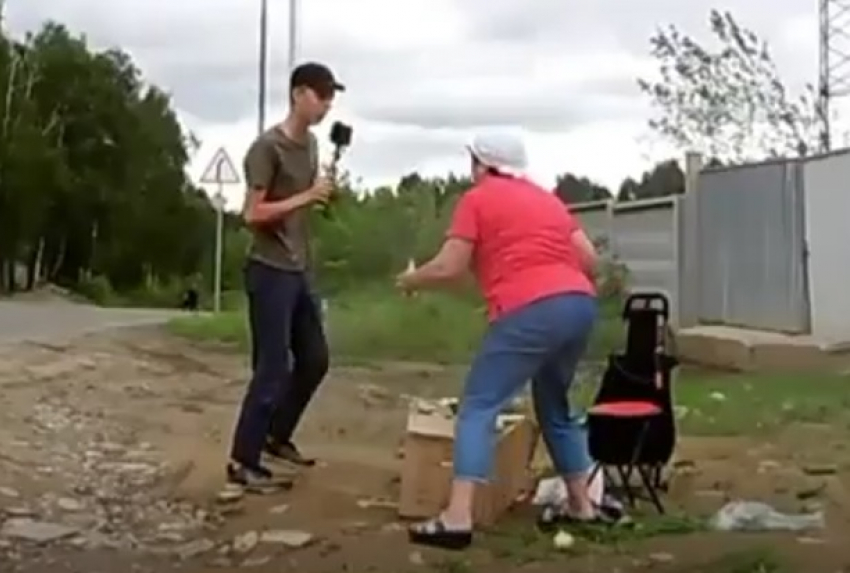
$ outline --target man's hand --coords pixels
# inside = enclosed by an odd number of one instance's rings
[[[303,193],[309,204],[326,204],[330,201],[334,188],[334,184],[330,179],[323,177],[319,177],[314,184],[314,185]]]

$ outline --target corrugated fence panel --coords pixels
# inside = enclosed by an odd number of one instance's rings
[[[630,289],[637,291],[661,291],[668,295],[673,310],[678,309],[678,244],[679,240],[678,197],[621,203],[614,206],[612,224],[612,246],[617,257],[628,268]]]
[[[809,315],[805,284],[803,211],[804,205],[801,167],[797,162],[783,161],[704,171],[701,175],[697,196],[699,236],[699,320],[705,323],[717,323],[756,329],[801,333],[808,331]]]
[[[599,201],[588,203],[571,205],[570,210],[580,221],[585,231],[594,241],[603,238],[610,241],[610,216],[609,201]]]

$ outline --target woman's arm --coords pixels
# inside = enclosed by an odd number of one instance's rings
[[[598,263],[599,257],[595,246],[584,230],[579,227],[574,230],[570,236],[570,241],[578,254],[580,263],[585,273],[590,277],[594,276]]]
[[[478,223],[478,210],[475,197],[472,193],[466,192],[460,199],[455,209],[450,226],[447,232],[447,237],[440,250],[431,260],[418,268],[404,273],[397,278],[398,285],[402,288],[408,290],[414,290],[429,285],[454,281],[461,278],[471,266],[479,234]]]
[[[464,239],[450,237],[444,243],[441,249],[431,260],[419,267],[403,274],[399,279],[403,287],[413,290],[435,284],[455,281],[463,277],[470,266],[472,260],[474,249],[473,243]]]

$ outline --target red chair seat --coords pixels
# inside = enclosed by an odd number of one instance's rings
[[[588,412],[590,415],[605,416],[621,418],[637,418],[659,415],[663,412],[659,406],[650,402],[640,401],[619,401],[598,404],[590,408]]]

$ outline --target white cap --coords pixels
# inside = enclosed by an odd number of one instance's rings
[[[484,133],[476,135],[468,146],[470,153],[482,164],[506,175],[521,176],[525,173],[528,163],[526,150],[523,139],[519,135],[505,132],[496,132],[492,133]]]

